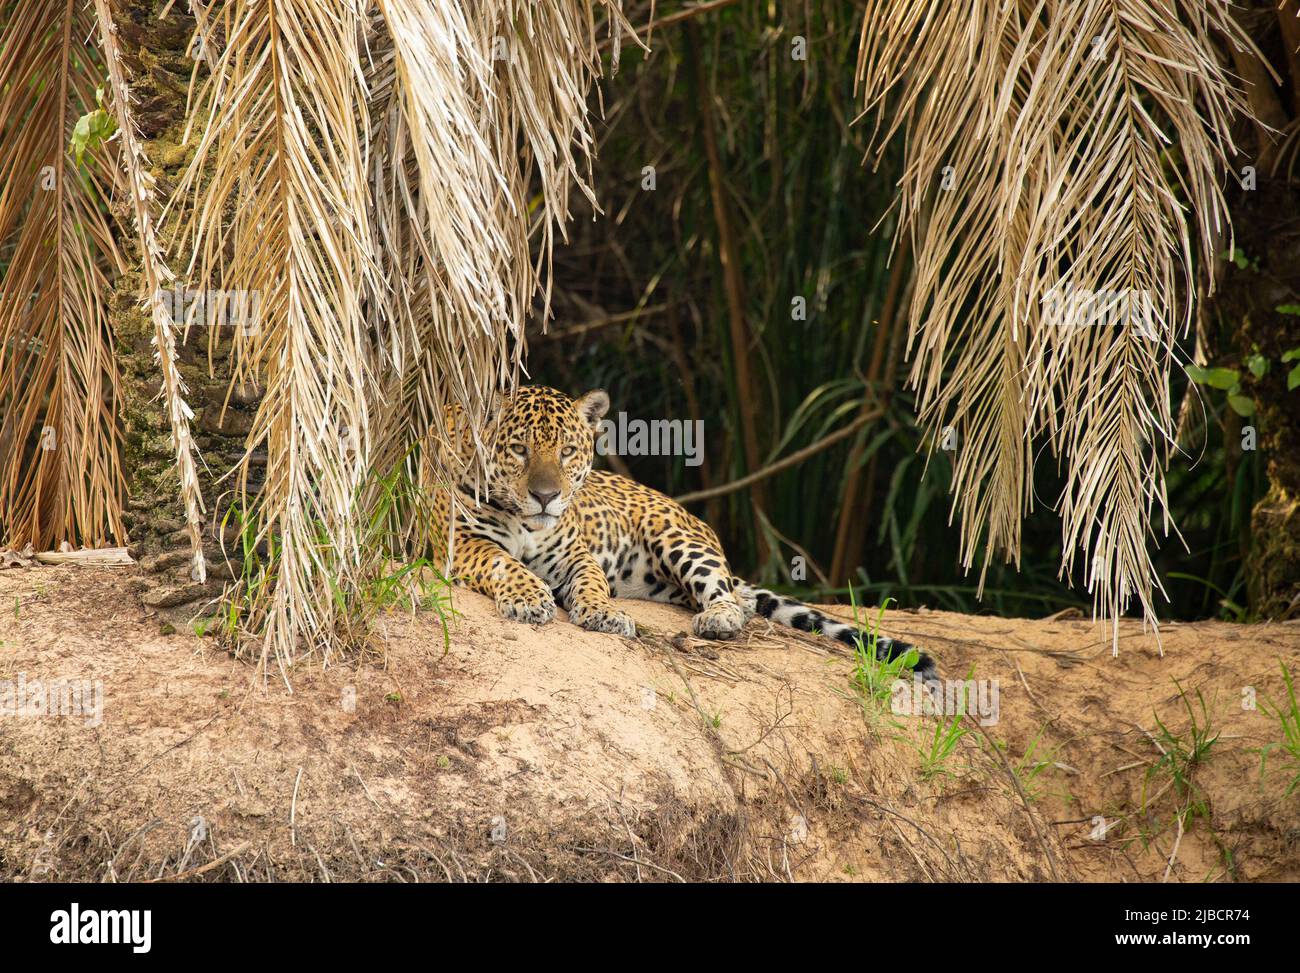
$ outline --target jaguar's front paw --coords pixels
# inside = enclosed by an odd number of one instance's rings
[[[692,620],[692,630],[697,637],[709,639],[730,639],[740,632],[746,621],[745,614],[741,606],[729,601],[716,601],[704,610],[694,616]]]
[[[575,624],[590,631],[603,632],[628,637],[634,637],[636,633],[635,623],[628,614],[616,609],[611,605],[594,607],[584,606],[574,606],[569,613],[571,621]]]
[[[535,592],[505,593],[497,596],[496,605],[499,612],[504,618],[528,624],[545,624],[553,619],[556,607],[553,595],[548,589]]]

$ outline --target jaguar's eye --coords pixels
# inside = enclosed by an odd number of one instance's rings
[[[566,459],[572,457],[577,451],[575,446],[568,445],[563,447],[560,454],[562,458]]]
[[[526,446],[522,444],[511,444],[508,448],[511,453],[521,458],[527,456],[528,450]]]

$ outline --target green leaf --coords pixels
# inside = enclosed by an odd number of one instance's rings
[[[101,108],[80,117],[75,124],[73,133],[70,139],[71,148],[77,163],[82,164],[86,151],[93,151],[101,146],[117,130],[116,122],[105,110]]]
[[[1186,368],[1187,373],[1193,381],[1215,388],[1225,390],[1230,389],[1239,382],[1239,374],[1236,369],[1218,368],[1203,368],[1189,364]]]
[[[82,115],[76,123],[70,140],[76,161],[81,164],[86,147],[90,137],[90,115]]]
[[[1257,378],[1261,378],[1266,374],[1269,368],[1269,360],[1259,353],[1255,353],[1247,358],[1246,363],[1248,370]]]
[[[1250,262],[1243,251],[1239,248],[1235,247],[1224,251],[1220,256],[1224,259],[1231,260],[1238,268],[1244,270],[1249,268]]]
[[[1228,260],[1236,263],[1241,253],[1242,252],[1234,248],[1225,249],[1220,255],[1220,259]]]
[[[1289,350],[1282,355],[1281,361],[1285,363],[1291,361],[1300,359],[1300,348],[1294,348]]]
[[[1300,386],[1300,365],[1296,365],[1288,375],[1287,384],[1288,392]]]
[[[1300,315],[1300,304],[1283,304],[1275,308],[1276,312],[1288,315]]]
[[[1243,417],[1248,417],[1254,414],[1255,406],[1253,399],[1247,396],[1230,394],[1227,401],[1233,410]]]

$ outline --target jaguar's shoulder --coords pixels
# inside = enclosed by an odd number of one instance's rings
[[[676,502],[662,493],[632,478],[608,470],[592,469],[582,493],[588,500],[596,504],[618,502],[622,505],[631,505],[676,510],[686,513]]]

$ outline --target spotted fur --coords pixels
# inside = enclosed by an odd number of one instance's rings
[[[672,499],[626,477],[592,468],[595,433],[610,404],[605,391],[595,390],[575,400],[546,386],[525,386],[508,401],[500,401],[482,433],[491,450],[484,484],[465,476],[454,491],[438,491],[433,498],[437,517],[453,517],[452,570],[457,580],[493,598],[502,616],[531,624],[551,621],[558,602],[574,623],[590,630],[634,637],[635,623],[614,598],[638,598],[684,605],[695,612],[691,628],[698,637],[729,640],[756,614],[778,623],[855,645],[861,634],[854,626],[832,619],[794,599],[751,586],[732,573],[715,531]],[[878,657],[893,659],[913,646],[881,636],[875,642]],[[458,429],[458,446],[465,471],[472,469],[470,435]],[[922,654],[916,671],[933,676],[933,662]]]

